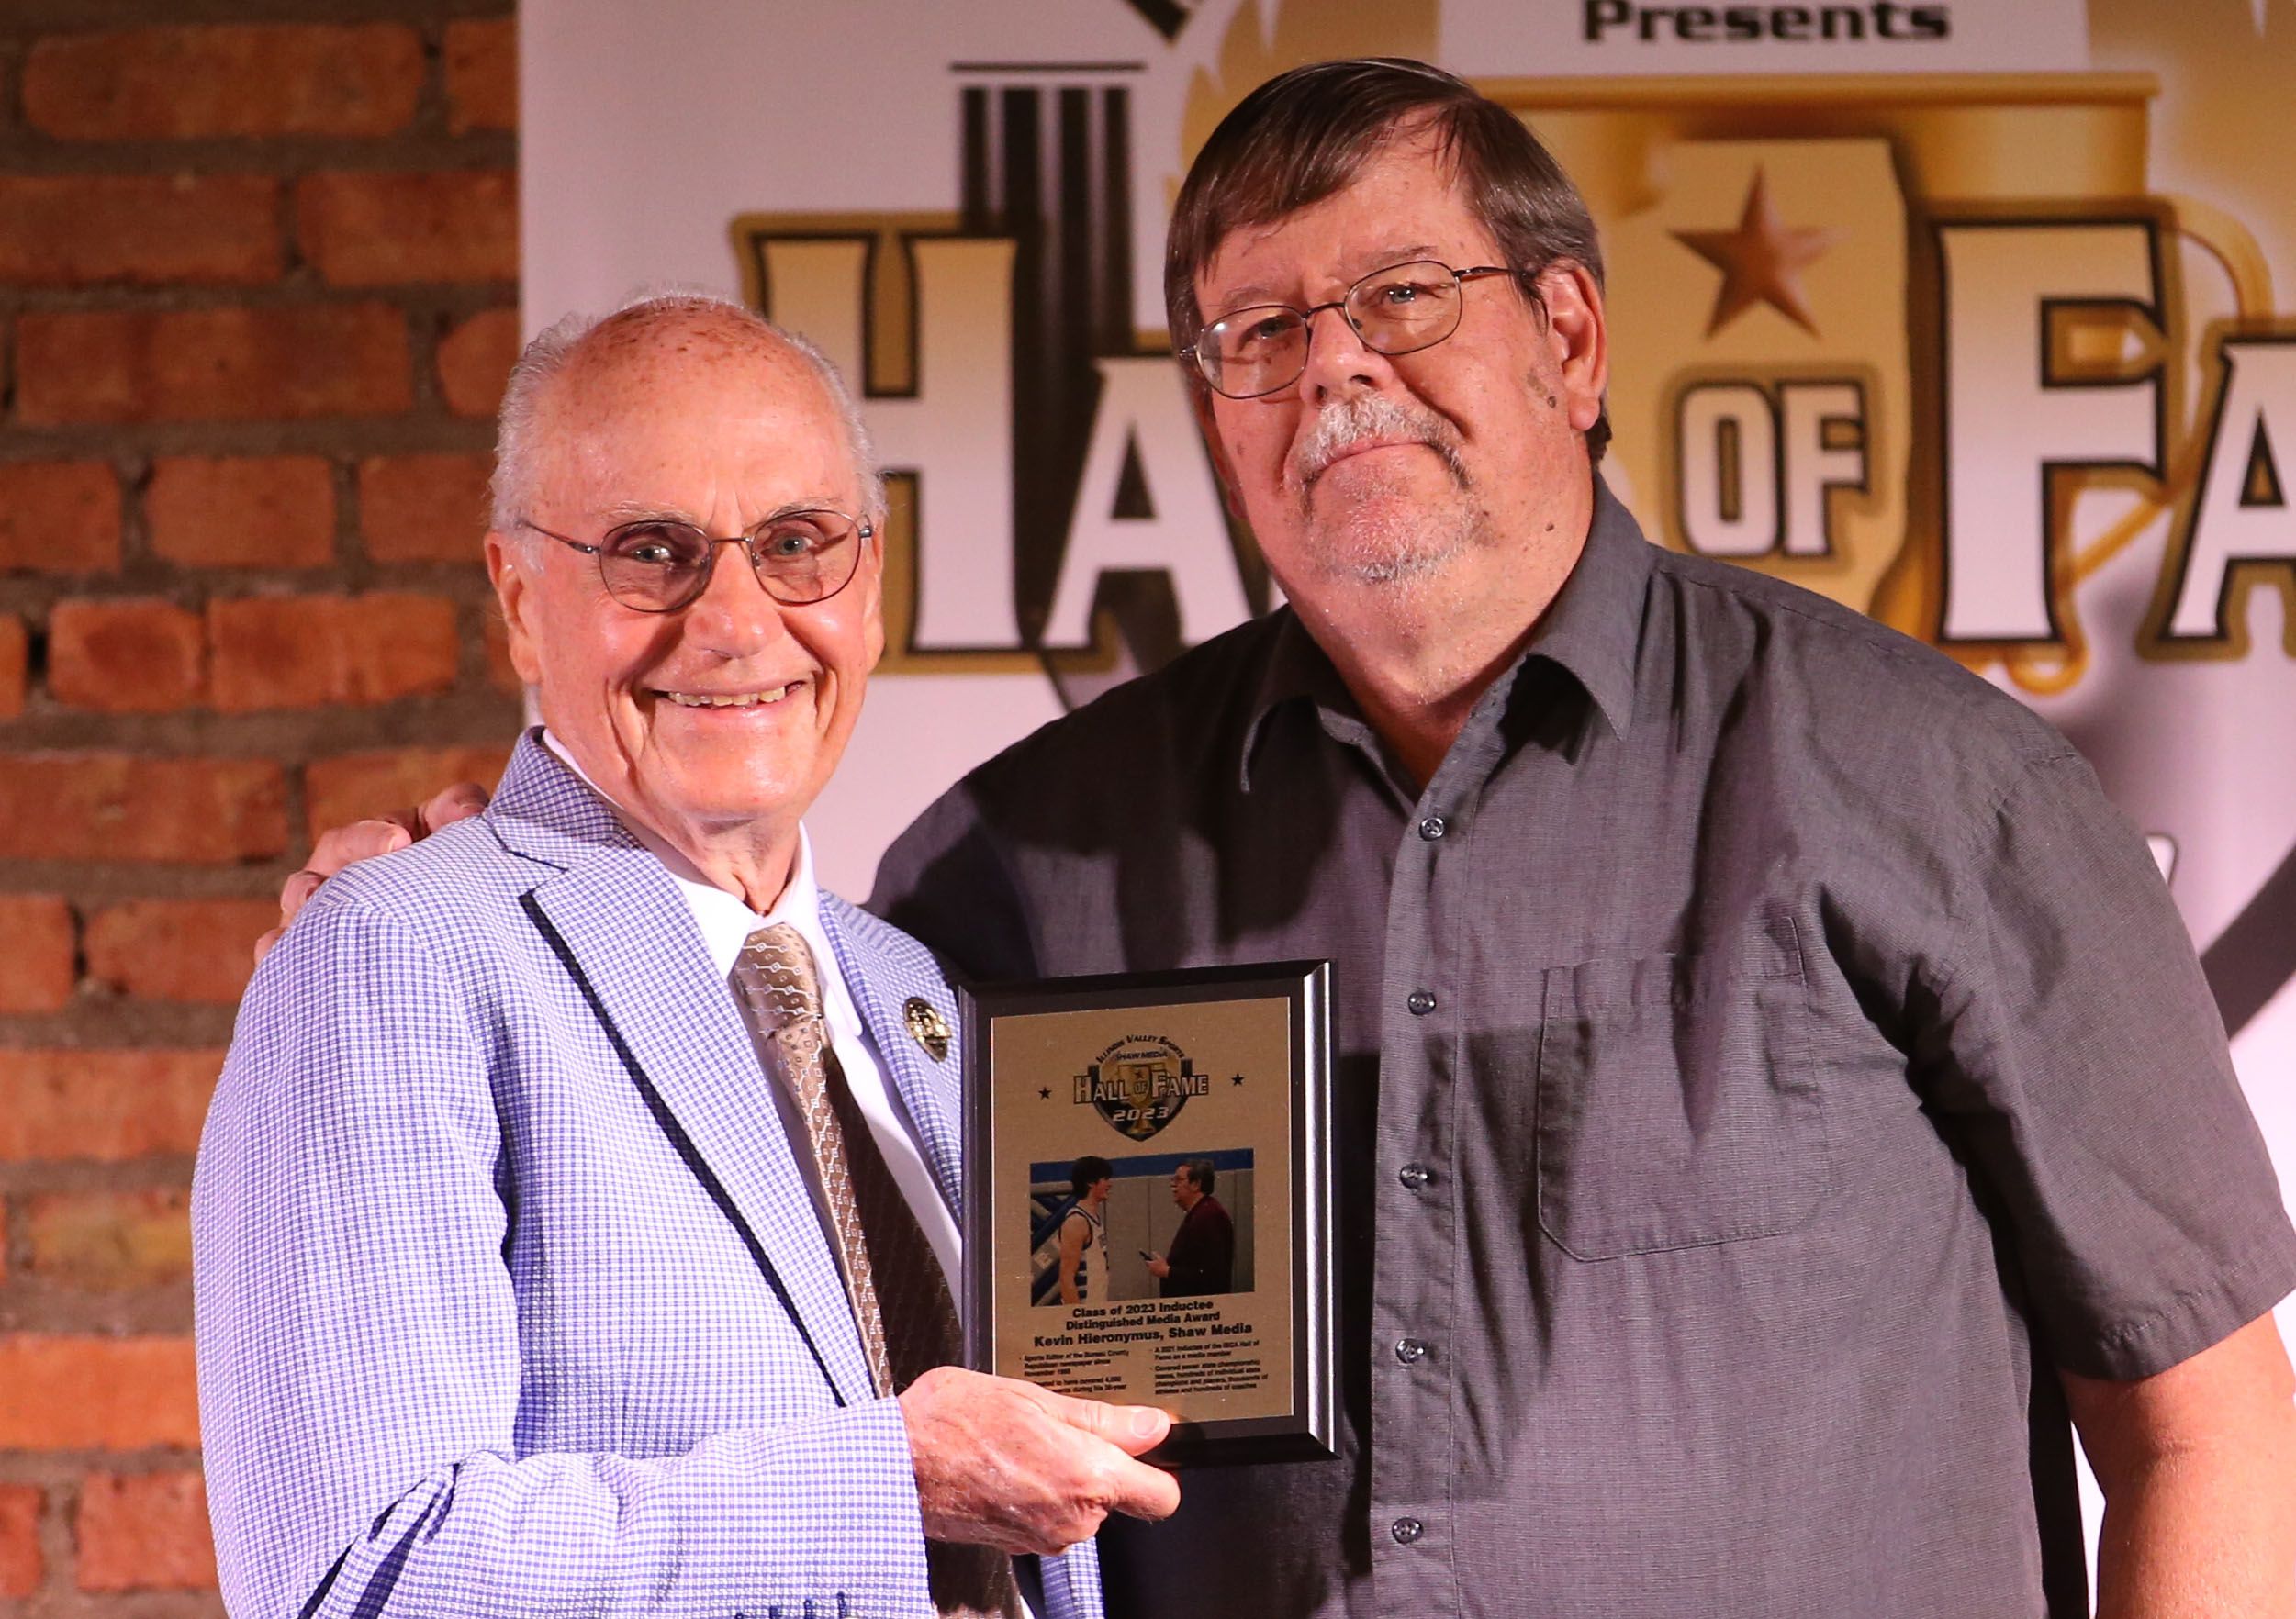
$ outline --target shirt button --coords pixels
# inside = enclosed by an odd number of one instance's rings
[[[1424,1358],[1428,1352],[1430,1346],[1425,1342],[1408,1336],[1398,1341],[1394,1346],[1394,1355],[1399,1362],[1407,1366],[1415,1364]]]
[[[1396,1544],[1407,1546],[1418,1540],[1424,1535],[1424,1526],[1420,1520],[1406,1516],[1394,1520],[1391,1526],[1391,1534]]]
[[[1432,1172],[1427,1166],[1415,1162],[1403,1165],[1397,1172],[1399,1182],[1407,1189],[1417,1189],[1426,1185],[1432,1178]]]
[[[1439,815],[1432,815],[1422,820],[1417,826],[1418,834],[1424,841],[1439,841],[1446,835],[1448,829],[1447,820]]]
[[[1410,993],[1406,1000],[1406,1007],[1412,1014],[1421,1016],[1430,1013],[1437,1007],[1437,997],[1426,989],[1418,989]]]

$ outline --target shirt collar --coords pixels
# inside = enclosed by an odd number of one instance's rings
[[[1655,557],[1634,519],[1596,475],[1593,523],[1580,559],[1536,627],[1524,655],[1546,658],[1570,672],[1588,693],[1617,736],[1623,740],[1631,727],[1647,588]]]
[[[1536,656],[1568,671],[1584,687],[1616,735],[1623,739],[1630,729],[1646,590],[1653,559],[1638,526],[1597,475],[1594,482],[1594,511],[1588,536],[1578,561],[1532,631],[1522,655],[1493,683],[1508,687],[1524,663]],[[1293,699],[1310,699],[1325,713],[1355,727],[1363,723],[1337,670],[1288,607],[1278,619],[1273,645],[1251,703],[1239,761],[1239,786],[1249,793],[1252,761],[1267,716]]]

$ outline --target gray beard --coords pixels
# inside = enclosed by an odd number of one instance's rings
[[[1443,418],[1372,395],[1327,408],[1294,466],[1303,515],[1327,577],[1393,587],[1411,595],[1486,533],[1488,519],[1473,497],[1472,484],[1458,453],[1456,431]],[[1409,437],[1424,443],[1441,459],[1453,486],[1454,499],[1436,505],[1405,500],[1399,477],[1383,475],[1351,489],[1347,497],[1327,492],[1326,502],[1345,500],[1347,508],[1319,519],[1315,508],[1315,486],[1333,460],[1352,442],[1376,436]]]
[[[1309,517],[1309,531],[1317,542],[1313,550],[1327,577],[1390,588],[1405,598],[1416,597],[1458,558],[1487,539],[1489,519],[1455,473],[1452,498],[1434,501],[1406,498],[1397,480],[1383,479],[1350,490],[1343,506],[1331,491],[1324,496],[1327,511]]]

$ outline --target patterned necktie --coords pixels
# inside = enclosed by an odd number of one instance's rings
[[[931,1367],[961,1362],[960,1327],[944,1270],[856,1101],[828,1039],[813,955],[796,928],[782,922],[756,931],[745,941],[733,975],[754,1023],[772,1043],[783,1078],[794,1096],[825,1201],[854,1314],[878,1395],[896,1394]],[[927,1541],[928,1573],[936,1610],[944,1615],[1017,1615],[1021,1613],[1010,1560],[994,1549]]]

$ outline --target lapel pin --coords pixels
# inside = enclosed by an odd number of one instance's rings
[[[910,1034],[936,1064],[946,1059],[951,1041],[951,1030],[942,1013],[923,997],[911,997],[904,1003],[903,1010],[905,1025]]]

